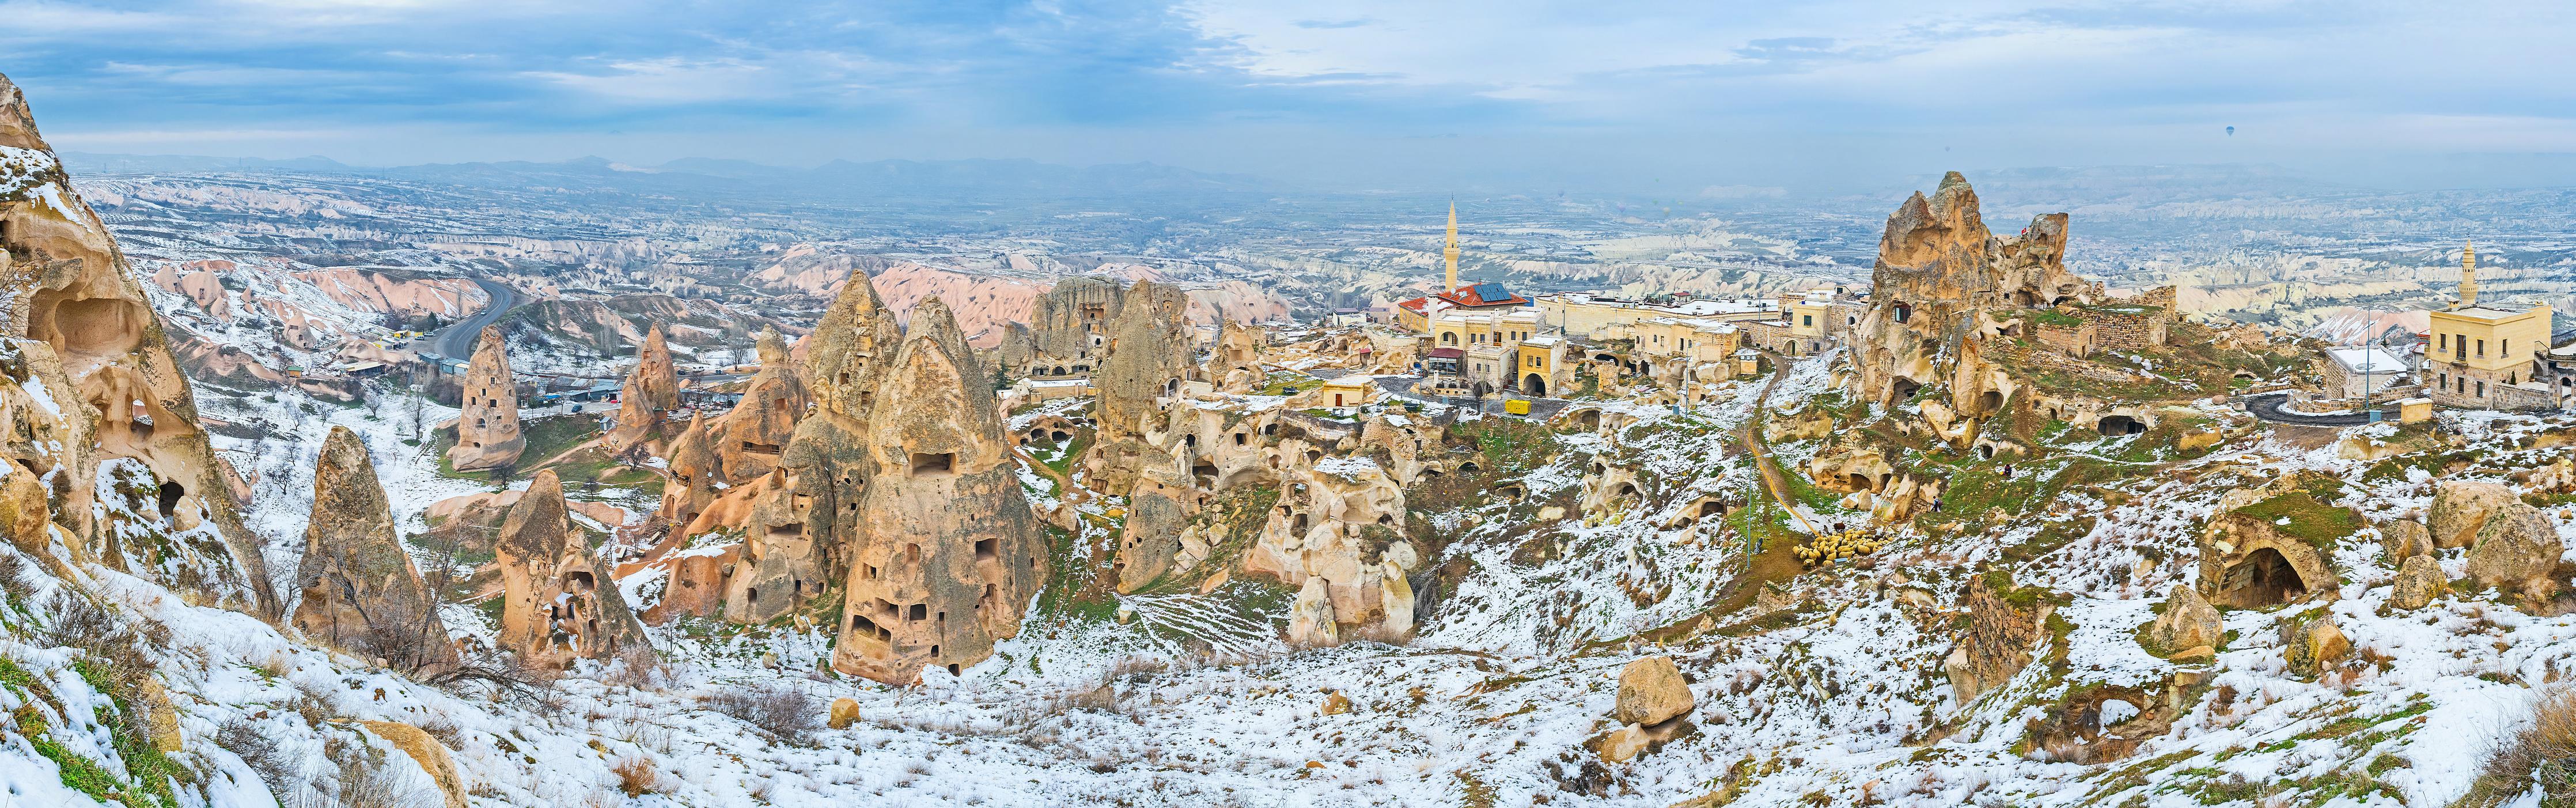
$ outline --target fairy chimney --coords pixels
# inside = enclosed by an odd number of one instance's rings
[[[621,450],[659,437],[667,413],[678,409],[678,380],[663,330],[657,323],[650,330],[639,354],[639,361],[624,383],[615,427],[603,440],[612,451]]]
[[[500,468],[516,464],[526,445],[519,423],[514,379],[508,360],[506,347],[498,325],[483,328],[463,383],[463,408],[457,422],[458,441],[448,454],[451,465],[460,471]]]
[[[600,659],[612,656],[624,648],[649,646],[642,628],[625,603],[608,568],[590,551],[587,541],[570,520],[569,509],[556,474],[550,469],[538,472],[504,520],[494,551],[505,590],[499,644],[529,663],[559,667],[576,657]]]
[[[875,397],[878,378],[902,334],[891,311],[884,306],[864,273],[853,272],[835,302],[799,347],[805,351],[807,393],[813,403],[805,417],[797,423],[780,456],[779,464],[787,470],[787,483],[805,503],[806,535],[811,536],[823,580],[839,580],[847,575],[846,548],[860,524],[858,508],[874,467],[862,437]]]
[[[953,673],[989,657],[994,641],[1016,635],[1027,602],[1043,582],[1044,535],[1023,494],[993,393],[946,304],[931,296],[915,307],[909,328],[876,389],[873,412],[859,438],[870,472],[858,492],[853,529],[848,535],[847,603],[833,662],[837,670],[887,683],[912,683],[926,664],[945,667]]]
[[[437,612],[437,601],[412,562],[396,532],[388,500],[373,469],[368,450],[350,429],[335,425],[324,443],[315,473],[314,501],[297,579],[302,594],[291,620],[307,637],[336,648],[386,659],[399,667],[416,670],[456,663],[457,657]]]

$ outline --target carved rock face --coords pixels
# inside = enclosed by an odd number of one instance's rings
[[[33,341],[10,350],[10,388],[41,379],[54,405],[42,407],[44,428],[64,433],[63,451],[36,459],[38,444],[18,435],[7,451],[76,484],[62,485],[53,513],[80,544],[100,544],[91,514],[99,493],[88,484],[109,460],[130,459],[150,470],[177,528],[210,520],[222,538],[218,556],[187,580],[164,581],[211,604],[273,618],[279,609],[256,538],[238,520],[238,502],[197,421],[192,389],[173,356],[162,326],[104,223],[87,206],[38,132],[27,101],[12,83],[0,76],[0,145],[20,150],[0,162],[0,272],[8,302],[0,333]],[[154,570],[135,568],[134,573],[153,577]]]
[[[302,591],[291,622],[310,639],[352,652],[383,658],[410,669],[454,664],[457,656],[436,611],[437,603],[397,536],[388,500],[374,472],[368,452],[352,431],[335,425],[326,440],[316,468],[314,504],[296,580]]]
[[[518,417],[514,378],[507,357],[506,346],[498,326],[488,326],[482,331],[463,383],[463,406],[457,422],[458,442],[447,454],[453,467],[461,471],[497,468],[515,464],[524,450],[525,440]]]
[[[625,604],[607,567],[596,558],[567,515],[569,510],[557,477],[551,469],[539,472],[505,518],[494,550],[504,586],[504,604],[498,642],[532,664],[562,665],[575,656],[603,660],[629,648],[650,647],[641,626]]]
[[[839,533],[820,539],[846,548],[848,600],[832,664],[843,672],[891,683],[914,682],[925,664],[959,671],[988,657],[995,640],[1016,635],[1027,602],[1043,582],[1044,535],[1020,487],[991,388],[946,306],[933,296],[917,305],[900,348],[881,372],[872,410],[860,432],[812,433],[817,442],[856,440],[862,453],[852,459],[846,445],[809,446],[812,451],[864,464],[865,477],[834,496],[855,495],[853,519],[832,524]]]

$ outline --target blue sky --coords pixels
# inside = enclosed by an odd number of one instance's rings
[[[0,69],[24,87],[57,148],[93,152],[285,157],[317,154],[359,164],[600,156],[644,165],[691,155],[807,165],[829,159],[1024,157],[1071,164],[1147,161],[1348,188],[1800,186],[1961,167],[2178,162],[2280,162],[2342,176],[2444,155],[2500,159],[2576,152],[2576,4],[2552,2],[1819,2],[1239,2],[616,3],[277,0],[153,3],[0,2]]]

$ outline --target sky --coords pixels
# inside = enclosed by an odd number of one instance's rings
[[[213,0],[161,4],[0,0],[0,69],[25,91],[49,140],[62,151],[284,158],[317,155],[363,165],[598,156],[644,166],[687,156],[806,166],[830,160],[1020,158],[1070,164],[1150,162],[1350,191],[1448,188],[1634,190],[1718,196],[1822,187],[1972,167],[2194,163],[2274,163],[2343,183],[2472,187],[2576,182],[2576,5],[2562,2],[2026,2],[1999,0],[1816,2],[1412,2],[1187,0],[1183,2],[569,3],[546,0]]]

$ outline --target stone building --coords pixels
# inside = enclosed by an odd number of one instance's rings
[[[457,421],[458,440],[447,454],[453,468],[464,471],[506,467],[515,464],[526,446],[518,416],[515,383],[499,326],[485,327],[479,336],[477,346],[462,385],[463,408]]]
[[[2324,392],[2329,398],[2360,399],[2375,395],[2385,400],[2390,388],[2406,384],[2411,372],[2404,360],[2387,351],[2373,347],[2334,347],[2325,350],[2327,360],[2324,364]]]
[[[916,305],[907,331],[878,384],[874,410],[859,438],[868,468],[856,505],[857,522],[846,543],[848,562],[846,615],[832,662],[839,671],[891,683],[914,682],[924,666],[939,666],[955,673],[990,656],[994,641],[1016,635],[1027,603],[1044,580],[1045,537],[1025,498],[989,383],[946,306],[933,296]]]
[[[2551,346],[2552,310],[2547,304],[2521,301],[2481,302],[2478,298],[2474,244],[2464,249],[2459,299],[2454,305],[2430,313],[2431,340],[2422,374],[2431,398],[2442,406],[2502,410],[2542,409],[2557,406],[2558,394],[2539,377]]]

